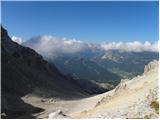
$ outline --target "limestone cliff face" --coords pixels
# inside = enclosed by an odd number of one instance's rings
[[[145,65],[144,72],[144,74],[154,69],[159,66],[159,62],[156,60],[151,61],[148,65]]]
[[[45,60],[44,60],[42,56],[37,53],[33,50],[27,47],[24,47],[12,41],[10,37],[9,37],[7,32],[2,26],[1,31],[1,40],[2,70],[2,93],[5,92],[12,94],[16,96],[22,96],[28,93],[31,93],[38,90],[38,91],[43,91],[44,93],[44,88],[47,93],[50,93],[49,91],[55,91],[51,93],[54,97],[55,96],[60,95],[62,96],[67,94],[72,96],[76,95],[85,94],[85,93],[78,85],[77,80],[76,82],[73,78],[66,76],[65,76],[58,71],[58,70],[53,64],[51,65]],[[40,92],[37,94],[42,93]]]

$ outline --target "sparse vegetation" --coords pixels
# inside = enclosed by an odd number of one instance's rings
[[[150,104],[151,108],[154,108],[158,115],[159,113],[159,103],[158,102],[154,100],[154,102],[153,100]]]

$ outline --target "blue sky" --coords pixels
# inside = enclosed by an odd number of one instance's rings
[[[31,2],[2,2],[2,24],[8,31],[11,37],[12,35],[21,37],[26,40],[33,36],[42,35],[52,35],[62,37],[71,38],[75,38],[87,42],[99,43],[104,42],[121,41],[125,42],[126,41],[133,41],[137,40],[142,42],[147,41],[153,42],[158,40],[158,2],[124,2]]]

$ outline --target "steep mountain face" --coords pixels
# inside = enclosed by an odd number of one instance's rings
[[[62,93],[66,93],[65,87],[67,90],[68,88],[68,94],[72,93],[72,91],[74,95],[78,91],[74,91],[77,90],[81,93],[84,93],[77,87],[73,92],[74,85],[75,84],[76,86],[76,81],[75,81],[71,78],[64,76],[57,70],[55,66],[49,64],[38,54],[33,50],[29,48],[25,47],[23,47],[14,42],[8,37],[7,32],[2,29],[2,90],[10,92],[11,94],[22,95],[26,94],[26,93],[34,91],[35,88],[44,89],[46,88],[51,90],[54,89],[58,92]],[[63,84],[66,85],[62,87],[65,89],[62,89],[58,86],[62,86]],[[19,86],[23,86],[20,91],[19,89],[18,91]],[[13,80],[17,80],[14,83]]]
[[[33,50],[27,47],[24,47],[12,41],[7,32],[2,26],[1,28],[1,53],[2,61],[1,59],[2,70],[1,74],[2,74],[1,82],[2,104],[1,109],[2,107],[2,113],[5,114],[3,117],[12,118],[18,118],[19,116],[23,116],[26,114],[30,114],[34,112],[35,111],[37,112],[42,109],[30,109],[35,107],[33,107],[24,103],[20,98],[21,97],[29,93],[32,94],[43,97],[57,97],[65,99],[73,98],[73,99],[86,96],[92,94],[98,93],[103,91],[105,90],[101,88],[97,85],[93,83],[89,82],[85,82],[81,83],[80,79],[74,80],[71,76],[67,76],[60,73],[54,65],[54,64],[51,65],[38,54]],[[27,119],[28,117],[30,115],[27,115]]]

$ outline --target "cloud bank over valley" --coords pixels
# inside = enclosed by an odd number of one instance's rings
[[[25,46],[30,47],[35,50],[39,53],[43,55],[52,55],[52,56],[60,53],[64,54],[69,53],[75,53],[87,50],[93,50],[97,49],[106,51],[109,50],[117,50],[131,52],[141,52],[146,51],[157,52],[158,50],[158,43],[156,42],[152,43],[148,41],[142,42],[138,41],[128,42],[105,42],[98,44],[96,44],[86,43],[80,40],[74,39],[61,38],[53,36],[47,35],[42,35],[44,36],[39,36],[33,37],[30,39],[24,42],[22,42],[22,38],[13,36],[12,39],[14,41]]]

